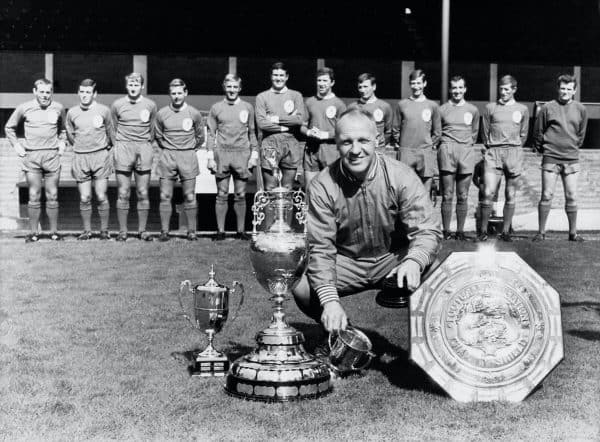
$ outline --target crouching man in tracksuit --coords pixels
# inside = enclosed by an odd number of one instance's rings
[[[307,272],[294,290],[295,301],[303,312],[318,322],[329,332],[343,330],[348,324],[348,318],[340,300],[341,297],[380,287],[387,278],[392,278],[398,286],[413,291],[420,285],[422,275],[435,260],[442,237],[439,218],[420,179],[411,168],[395,160],[376,153],[377,129],[375,121],[368,111],[353,109],[342,114],[336,125],[336,142],[341,158],[318,174],[311,182],[307,224],[310,257]]]

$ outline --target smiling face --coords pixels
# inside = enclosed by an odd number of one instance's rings
[[[85,108],[89,107],[91,105],[97,94],[93,86],[79,86],[78,94],[80,101],[80,105]]]
[[[336,129],[336,142],[344,168],[356,178],[360,180],[365,178],[376,157],[375,152],[377,141],[377,128],[375,122],[370,119],[365,115],[357,113],[355,114],[348,114],[344,116],[338,121]]]
[[[410,80],[410,84],[411,92],[413,98],[417,98],[421,97],[424,93],[424,90],[428,82],[424,81],[424,80],[422,76],[420,77],[415,78],[417,79]]]
[[[33,89],[33,93],[37,101],[42,108],[44,108],[50,105],[52,101],[53,89],[51,84],[39,84]]]
[[[500,100],[504,103],[506,103],[510,101],[514,98],[514,94],[516,93],[517,88],[512,86],[512,84],[508,83],[504,83],[506,84],[501,84],[499,87],[499,94]]]
[[[239,81],[227,80],[224,84],[223,86],[226,97],[227,100],[232,102],[236,100],[238,97],[241,90],[241,86]]]
[[[460,80],[456,81],[450,81],[450,88],[451,100],[455,103],[460,103],[464,98],[465,92],[466,94],[467,89],[464,83],[464,80]]]
[[[574,82],[570,82],[566,83],[565,82],[561,82],[558,87],[558,101],[564,104],[571,102],[574,98],[576,91],[576,87]]]
[[[171,101],[171,105],[175,108],[180,108],[184,103],[188,93],[186,89],[182,86],[171,86],[169,89],[169,94]]]
[[[329,75],[325,74],[317,77],[317,93],[320,97],[324,97],[331,93],[334,83],[331,79]]]
[[[271,73],[271,77],[272,85],[273,89],[278,91],[283,89],[285,87],[289,77],[286,71],[282,69],[273,69]]]

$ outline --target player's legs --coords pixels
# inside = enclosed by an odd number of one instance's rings
[[[169,233],[169,226],[172,213],[172,200],[174,185],[175,181],[170,178],[163,178],[161,177],[159,181],[160,189],[160,199],[159,210],[161,225],[161,234],[164,232]]]
[[[468,197],[471,180],[471,174],[459,174],[456,178],[456,185],[457,203],[456,207],[457,227],[457,239],[465,239],[460,234],[464,234],[464,227],[468,210]]]
[[[441,210],[444,240],[450,238],[450,228],[452,216],[453,200],[454,196],[455,178],[456,176],[453,172],[441,171],[442,201]]]
[[[110,207],[107,195],[108,183],[108,178],[98,178],[94,180],[94,189],[96,197],[98,204],[98,211],[100,219],[100,230],[102,234],[108,234],[108,226],[110,210]]]
[[[551,209],[551,206],[556,184],[558,176],[554,171],[542,169],[542,185],[541,198],[538,207],[538,231],[541,235],[545,235],[545,229],[548,216]]]
[[[215,210],[217,225],[217,234],[216,239],[224,239],[226,213],[228,209],[228,197],[230,176],[227,176],[223,178],[216,178],[217,190],[215,205]]]
[[[485,240],[487,237],[488,224],[492,207],[492,201],[496,190],[497,180],[498,178],[495,170],[485,170],[483,176],[483,198],[480,202],[481,223],[480,228],[480,239]]]
[[[130,204],[131,183],[132,173],[131,171],[121,171],[117,170],[116,174],[118,189],[118,194],[116,206],[117,208],[117,215],[119,227],[119,237],[126,237],[128,229],[127,224],[128,215]]]
[[[570,174],[563,173],[562,177],[563,187],[565,195],[565,209],[569,224],[569,240],[576,240],[577,236],[577,186],[578,172],[568,173]]]
[[[245,233],[246,204],[246,193],[247,179],[242,179],[234,176],[234,204],[233,206],[236,217],[236,228],[237,235],[239,239],[249,239]]]
[[[136,188],[138,221],[138,230],[141,239],[148,239],[149,237],[143,234],[146,230],[147,221],[150,208],[149,196],[150,170],[136,171],[134,172]]]
[[[505,193],[505,202],[503,212],[503,224],[502,235],[508,235],[512,224],[512,220],[514,215],[515,207],[516,192],[518,176],[506,176]]]
[[[87,235],[89,235],[91,231],[92,202],[92,180],[85,180],[87,181],[78,182],[78,186],[80,197],[80,212],[82,220],[83,228],[83,235],[80,239],[88,239]]]
[[[46,200],[46,211],[49,221],[50,232],[54,234],[58,233],[58,217],[59,211],[58,192],[58,188],[60,175],[60,171],[45,174],[44,181]]]
[[[183,209],[186,216],[188,227],[188,240],[196,240],[197,220],[197,203],[195,190],[196,186],[196,178],[192,178],[190,179],[185,179],[181,181],[183,197],[184,201],[183,205]]]
[[[38,172],[26,172],[26,180],[28,184],[29,201],[28,202],[28,212],[30,228],[31,233],[39,233],[39,223],[41,211],[41,191],[43,184],[43,175]]]

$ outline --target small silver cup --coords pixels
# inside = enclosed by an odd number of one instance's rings
[[[358,372],[368,366],[376,355],[372,351],[372,345],[368,337],[361,331],[349,325],[346,329],[329,335],[329,344],[330,350],[329,365],[337,375],[342,376]]]

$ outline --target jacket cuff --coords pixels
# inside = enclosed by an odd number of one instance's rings
[[[339,301],[339,298],[336,287],[333,285],[324,285],[315,289],[321,305],[323,305],[328,302],[333,301]]]
[[[410,251],[406,256],[401,262],[408,260],[412,260],[419,264],[421,273],[423,272],[426,267],[430,264],[429,256],[426,252],[418,251]]]

